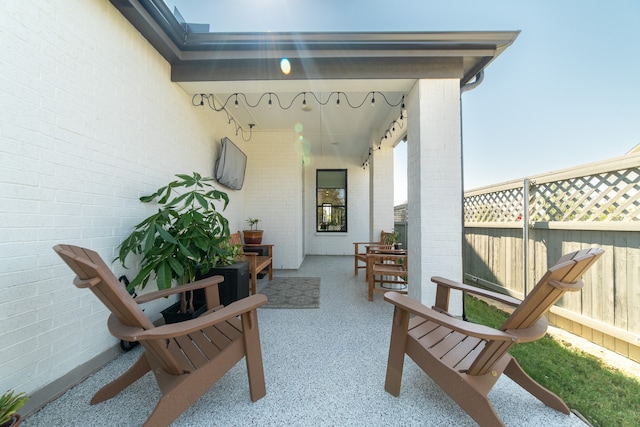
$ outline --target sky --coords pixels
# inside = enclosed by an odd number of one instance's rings
[[[172,9],[175,4],[186,19],[192,22],[211,22],[211,32],[305,31],[521,31],[514,43],[486,68],[484,80],[477,88],[462,95],[464,185],[467,190],[621,156],[640,143],[640,87],[636,75],[640,69],[640,0],[481,0],[405,0],[401,2],[368,0],[164,0]],[[397,190],[396,202],[403,202],[407,197]]]

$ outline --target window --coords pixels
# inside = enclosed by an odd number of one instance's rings
[[[347,169],[336,169],[324,170],[318,169],[316,179],[316,203],[317,209],[316,232],[347,232]]]

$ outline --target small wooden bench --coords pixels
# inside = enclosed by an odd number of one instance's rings
[[[243,245],[240,231],[230,234],[230,244],[236,245],[240,245],[242,253],[242,257],[249,262],[249,266],[251,278],[251,291],[254,296],[257,292],[257,284],[258,274],[266,270],[269,277],[269,281],[271,281],[273,277],[272,256],[272,252],[273,244]],[[251,247],[268,247],[268,255],[264,256],[257,253],[259,252],[251,251]]]

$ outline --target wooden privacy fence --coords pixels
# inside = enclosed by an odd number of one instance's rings
[[[549,265],[553,265],[562,254],[588,247],[602,247],[606,252],[584,277],[585,285],[583,290],[563,297],[550,313],[549,320],[556,325],[640,363],[640,154],[630,154],[618,158],[469,191],[464,194],[464,279],[466,283],[479,285],[523,298],[546,270]]]

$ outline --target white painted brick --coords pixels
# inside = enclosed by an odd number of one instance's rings
[[[195,169],[210,175],[213,163],[212,128],[225,135],[233,132],[222,116],[193,112],[190,97],[168,79],[168,65],[108,2],[78,2],[70,15],[64,5],[52,0],[44,0],[28,6],[15,2],[2,6],[9,9],[0,18],[3,57],[13,58],[0,69],[0,206],[2,210],[0,258],[0,289],[4,298],[0,305],[0,339],[23,337],[16,345],[21,351],[5,350],[0,357],[0,376],[10,387],[34,391],[114,344],[115,340],[106,330],[106,310],[89,291],[74,289],[71,272],[52,251],[52,245],[64,242],[78,244],[99,250],[110,264],[116,247],[138,222],[154,210],[138,202],[138,197],[163,185],[176,173],[189,173]],[[110,36],[97,40],[91,36],[98,27]]]

